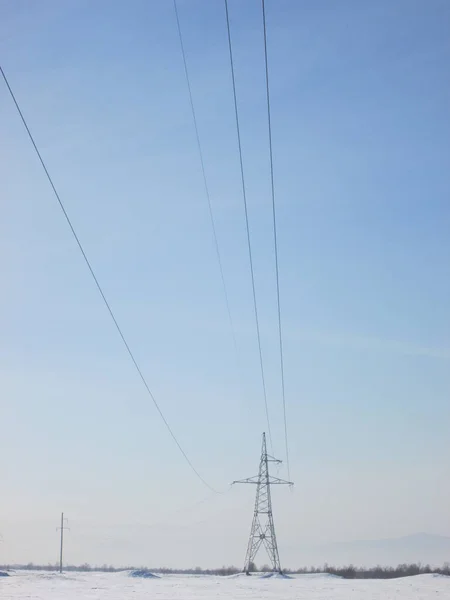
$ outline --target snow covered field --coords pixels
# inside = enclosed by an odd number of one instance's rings
[[[221,600],[247,599],[312,600],[409,600],[450,599],[450,577],[428,575],[392,580],[345,580],[325,575],[305,575],[290,579],[261,579],[257,577],[249,577],[169,576],[158,579],[138,579],[129,577],[127,573],[85,573],[67,574],[22,572],[18,571],[5,578],[0,578],[0,599],[5,600],[98,600],[146,600],[150,599],[167,600]]]

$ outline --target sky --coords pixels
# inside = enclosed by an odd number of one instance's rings
[[[214,244],[172,1],[0,0],[0,60],[89,259],[153,393],[178,440],[202,477],[220,494],[209,491],[190,470],[164,426],[130,360],[90,276],[3,82],[0,88],[0,244],[2,292],[0,296],[0,448],[2,469],[0,503],[0,562],[55,562],[58,557],[58,520],[62,510],[69,519],[65,559],[72,563],[209,567],[243,563],[254,503],[254,487],[228,485],[257,473],[262,431],[267,430],[254,319],[223,1],[179,0],[178,7],[207,177],[236,340],[234,346]],[[307,545],[396,537],[421,532],[450,536],[448,459],[450,416],[450,158],[449,3],[445,0],[314,1],[266,0],[288,431],[293,492],[283,487],[274,490],[274,511],[282,563],[297,567]],[[258,0],[229,0],[230,16],[256,287],[274,454],[285,460],[279,355],[261,6]],[[287,478],[286,463],[274,474]]]

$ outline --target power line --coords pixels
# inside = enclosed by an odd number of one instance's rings
[[[96,530],[100,529],[104,530],[117,529],[122,529],[129,530],[134,528],[147,529],[158,527],[174,519],[177,515],[192,512],[199,506],[209,503],[213,498],[217,498],[219,495],[213,492],[208,494],[207,496],[193,503],[185,504],[175,509],[171,510],[160,518],[159,520],[152,523],[144,523],[140,522],[128,523],[116,523],[113,525],[109,525],[105,524],[101,525],[96,524],[92,525],[91,521],[77,520],[77,524],[82,528],[85,527],[89,527],[89,530]],[[220,496],[226,496],[232,489],[232,485],[230,485]]]
[[[104,303],[114,324],[116,329],[137,372],[159,415],[180,452],[191,469],[200,481],[208,488],[212,491],[218,493],[200,474],[194,466],[179,442],[162,411],[152,392],[130,347],[107,299],[100,284],[71,221],[63,203],[57,191],[53,181],[26,121],[24,116],[3,69],[0,64],[0,71],[19,115],[25,128],[43,169],[74,238]]]
[[[269,439],[271,447],[273,448],[273,444],[270,424],[263,362],[258,312],[256,294],[254,273],[252,252],[246,193],[246,189],[244,172],[239,119],[234,68],[228,6],[228,0],[225,0],[225,8],[231,73],[235,113],[235,117],[239,155],[241,180],[245,217],[248,249],[253,298],[253,304],[259,353],[259,358],[264,400]]]
[[[238,363],[239,363],[239,356],[235,330],[230,307],[229,298],[218,239],[216,226],[206,174],[204,158],[199,132],[190,79],[179,16],[177,2],[177,0],[173,0],[174,9],[176,18],[177,28],[181,51],[183,60],[184,70],[188,92],[195,133],[205,193],[207,199],[208,209],[213,236],[216,255],[220,273],[227,312],[231,330],[234,347]]]
[[[271,185],[274,246],[275,256],[276,286],[277,296],[278,326],[279,336],[280,366],[281,378],[282,398],[284,427],[286,460],[288,479],[290,479],[290,467],[287,420],[285,390],[284,365],[283,344],[281,310],[280,297],[279,274],[278,248],[276,210],[274,178],[272,138],[270,98],[267,45],[266,18],[265,5],[265,0],[262,0],[262,11],[263,21],[264,43],[265,69],[267,108],[269,145]]]

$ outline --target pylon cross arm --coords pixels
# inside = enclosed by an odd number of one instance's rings
[[[257,476],[251,477],[246,479],[233,481],[232,484],[232,485],[237,484],[256,484],[260,483],[260,479],[259,475]]]
[[[269,483],[272,485],[280,484],[281,485],[288,485],[292,486],[295,484],[294,483],[289,481],[280,479],[272,476],[270,476],[269,479]]]

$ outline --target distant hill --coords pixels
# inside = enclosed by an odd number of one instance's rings
[[[440,566],[446,563],[450,563],[450,537],[423,533],[419,533],[398,538],[374,540],[363,540],[347,542],[341,542],[306,548],[303,548],[297,560],[297,564],[302,561],[306,565],[325,564],[340,566],[350,564],[358,566],[373,566],[378,564],[388,566],[396,566],[402,563],[416,563],[429,564],[433,566]]]

